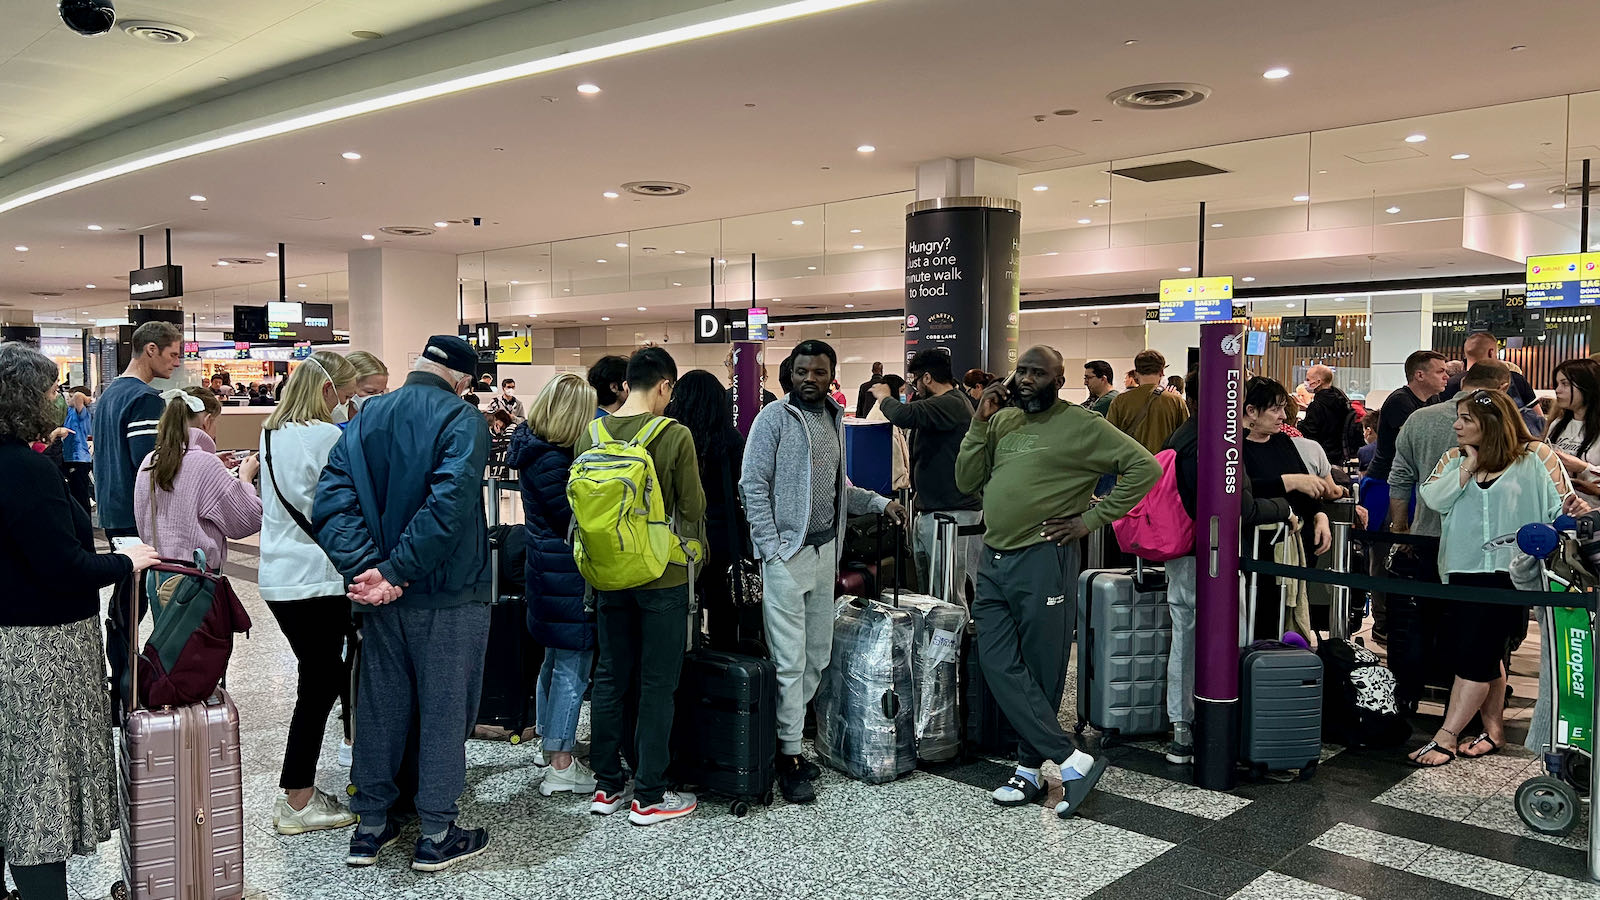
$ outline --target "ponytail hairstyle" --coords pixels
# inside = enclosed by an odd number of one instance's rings
[[[188,432],[194,419],[205,414],[219,415],[222,406],[209,389],[202,387],[165,390],[161,395],[166,405],[158,422],[156,445],[152,455],[151,471],[157,488],[170,492],[180,470],[189,439]]]

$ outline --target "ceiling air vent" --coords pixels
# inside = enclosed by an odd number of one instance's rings
[[[691,187],[682,183],[666,181],[637,181],[623,184],[622,189],[626,192],[642,196],[659,197],[679,196],[687,193]]]
[[[1228,173],[1230,171],[1193,160],[1180,160],[1169,162],[1115,169],[1111,170],[1111,174],[1120,176],[1147,183],[1158,182]]]
[[[195,33],[187,29],[167,23],[145,20],[129,20],[120,24],[122,31],[130,36],[153,43],[170,45],[187,43],[195,39]]]
[[[64,296],[64,293],[59,291],[36,291],[31,292],[31,296],[43,298],[58,298]]]
[[[429,236],[436,233],[436,228],[429,226],[418,226],[403,225],[399,226],[383,226],[378,230],[383,233],[396,236],[413,237]]]
[[[247,266],[264,264],[265,260],[260,258],[232,257],[223,257],[218,262],[225,262],[230,265]]]
[[[1122,88],[1107,95],[1107,99],[1114,105],[1125,108],[1147,110],[1180,108],[1200,103],[1210,96],[1212,90],[1204,85],[1189,83],[1153,83]]]

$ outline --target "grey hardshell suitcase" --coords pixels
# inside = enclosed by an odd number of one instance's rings
[[[129,707],[118,745],[120,837],[123,879],[112,887],[112,900],[233,900],[244,896],[244,811],[238,710],[227,691],[220,685],[208,700],[179,707],[138,708],[137,691],[129,691]],[[137,680],[137,630],[130,633],[128,672]],[[136,621],[136,611],[131,609],[129,621]]]
[[[1164,733],[1170,725],[1166,709],[1167,664],[1172,637],[1164,571],[1137,563],[1134,570],[1090,570],[1080,573],[1077,596],[1078,636],[1078,735],[1089,725],[1109,735],[1142,735]]]
[[[1302,779],[1311,777],[1318,763],[1322,747],[1323,667],[1321,658],[1313,651],[1297,648],[1279,649],[1247,649],[1242,653],[1240,681],[1241,720],[1240,758],[1256,778],[1270,771],[1298,769]]]

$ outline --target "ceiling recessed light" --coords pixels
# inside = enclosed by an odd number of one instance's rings
[[[783,302],[783,298],[772,298],[771,302]]]
[[[196,202],[204,202],[208,199],[205,195],[195,194],[194,195],[190,195],[189,200]]]
[[[1224,223],[1217,222],[1211,224],[1211,228],[1219,228],[1224,227]]]
[[[270,258],[276,258],[279,254],[275,251],[268,251],[265,255]]]
[[[508,282],[511,285],[520,285],[520,281],[516,280],[512,280]]]
[[[860,244],[856,244],[852,245],[852,250],[860,250],[864,249],[864,245]]]
[[[563,288],[564,293],[565,292],[571,292],[571,288]]]
[[[1242,278],[1242,282],[1253,282],[1257,279],[1253,276],[1246,276]]]
[[[868,144],[862,144],[857,147],[857,152],[865,154],[875,152],[876,148],[874,145]]]
[[[1263,72],[1262,77],[1269,80],[1278,80],[1288,77],[1291,73],[1289,69],[1281,67],[1274,67]]]
[[[1521,182],[1513,182],[1506,185],[1507,189],[1513,190],[1517,190],[1525,188],[1525,183]]]
[[[362,234],[361,239],[365,241],[371,241],[375,240],[375,236],[371,234]]]
[[[90,224],[86,226],[87,230],[92,231],[99,231],[103,230],[101,225],[95,224]]]
[[[1310,196],[1306,194],[1300,194],[1296,195],[1292,198],[1293,202],[1306,202],[1310,200]]]
[[[1077,224],[1084,225],[1091,224],[1092,220],[1088,218],[1081,218],[1077,220]]]
[[[1552,204],[1552,209],[1565,209],[1567,205],[1563,202],[1559,202]]]
[[[1294,308],[1295,304],[1291,302],[1292,303],[1286,303],[1286,307],[1291,309]]]
[[[1425,142],[1427,139],[1426,135],[1419,133],[1413,133],[1404,138],[1405,143],[1418,143]]]
[[[303,289],[308,287],[309,286],[305,283],[299,283],[298,282],[297,287]]]
[[[1112,201],[1108,198],[1099,198],[1094,201],[1096,205],[1103,205],[1108,204]]]
[[[808,271],[815,271],[817,270],[817,266],[812,265],[814,266],[809,266],[807,267]]]
[[[1450,159],[1455,160],[1465,160],[1470,158],[1470,154],[1464,153],[1457,153],[1451,155]]]
[[[596,263],[601,264],[605,264],[609,261],[604,258],[597,258]]]
[[[225,267],[230,265],[229,261],[219,259],[216,264],[216,266]]]
[[[1337,302],[1341,303],[1346,301],[1346,298],[1342,297],[1337,297],[1339,298],[1335,298],[1335,302]]]
[[[852,303],[847,303],[843,306],[848,309],[853,309],[856,305]]]
[[[601,92],[601,88],[591,83],[582,83],[577,86],[577,91],[582,94],[589,95],[594,95]]]
[[[607,322],[611,320],[611,317],[607,316],[602,316],[600,321],[607,321]]]
[[[676,287],[680,287],[683,286],[681,282],[672,282],[672,286]]]
[[[448,227],[449,223],[445,221],[437,221],[433,223],[434,227],[443,229]]]
[[[85,285],[85,289],[96,289],[97,285],[91,283]]]
[[[360,153],[353,151],[344,151],[341,155],[344,159],[353,161],[359,160],[363,157]]]
[[[620,196],[617,192],[613,191],[605,191],[602,196],[607,199],[616,199]]]
[[[680,249],[678,250],[673,250],[674,254],[678,255],[682,255],[686,253],[686,251]]]
[[[1031,189],[1035,192],[1043,192],[1048,191],[1049,187],[1046,185],[1041,184],[1039,185],[1034,185]]]
[[[1059,251],[1049,251],[1042,254],[1045,256],[1055,256],[1059,255]]]
[[[791,225],[796,226],[802,226],[806,223],[801,219],[795,219],[791,221]]]
[[[638,306],[640,307],[636,307],[636,310],[642,312],[647,311],[647,308],[642,306]]]
[[[1402,210],[1397,206],[1391,206],[1386,208],[1385,212],[1391,215],[1399,213]]]
[[[1130,39],[1124,41],[1124,46],[1133,46],[1139,43],[1137,39]]]
[[[850,229],[849,233],[853,234],[857,234],[862,233],[862,229],[858,228]]]
[[[626,248],[630,245],[626,242],[616,242],[615,245],[618,248]]]
[[[1526,45],[1514,45],[1508,48],[1512,52],[1518,52],[1522,51],[1526,49]]]
[[[1193,271],[1193,268],[1188,266],[1178,267],[1178,271],[1181,273],[1188,273]]]

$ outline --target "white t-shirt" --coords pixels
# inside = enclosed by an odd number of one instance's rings
[[[323,422],[304,424],[286,424],[273,432],[272,465],[267,464],[265,431],[261,439],[262,466],[259,478],[263,517],[260,535],[261,559],[258,582],[263,601],[276,602],[345,595],[346,583],[324,551],[293,519],[279,500],[278,492],[309,520],[317,483],[333,447],[343,432],[334,424]]]
[[[1552,447],[1564,454],[1585,460],[1591,467],[1591,471],[1574,476],[1576,479],[1592,482],[1598,480],[1593,468],[1600,465],[1600,439],[1595,440],[1585,453],[1580,454],[1579,450],[1583,442],[1585,434],[1584,422],[1574,417],[1566,426],[1559,437],[1547,440]],[[1556,425],[1552,422],[1550,432],[1554,431]]]

